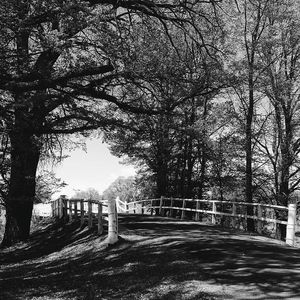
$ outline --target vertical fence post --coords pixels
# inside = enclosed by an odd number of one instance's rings
[[[212,219],[212,224],[216,224],[216,213],[215,215],[216,209],[216,203],[214,200],[212,203],[212,212],[213,210]]]
[[[150,211],[152,217],[153,215],[153,204],[154,200],[152,198],[151,201],[150,205],[151,209],[151,213]]]
[[[174,213],[174,207],[173,209],[174,204],[174,200],[172,196],[170,199],[170,217],[173,217]]]
[[[232,227],[235,228],[236,226],[236,218],[237,210],[236,203],[233,202],[232,205]]]
[[[144,212],[144,206],[145,202],[143,200],[141,203],[141,213],[143,216]]]
[[[134,201],[134,203],[133,203],[133,213],[136,214],[136,202]],[[135,200],[135,199],[134,199]]]
[[[128,215],[129,211],[129,206],[127,200],[125,200],[125,213],[127,213]]]
[[[116,198],[116,207],[117,211],[120,211],[121,213],[120,208],[122,209],[120,206],[120,198],[118,195]]]
[[[74,201],[74,214],[76,220],[78,216],[78,209],[77,205],[78,201],[76,201],[78,200]]]
[[[103,226],[102,211],[102,203],[98,203],[98,233],[100,236],[103,232]]]
[[[80,220],[81,228],[84,224],[84,211],[85,213],[84,208],[84,201],[82,198],[80,201]]]
[[[257,218],[258,216],[257,223],[257,231],[260,235],[262,232],[262,219],[261,221],[262,215],[262,207],[259,203],[257,206]]]
[[[69,202],[69,222],[72,222],[72,205],[73,201],[71,199],[67,202]]]
[[[108,244],[113,244],[117,242],[118,240],[118,224],[116,207],[115,203],[115,199],[112,199],[108,201],[108,235],[107,240],[106,240]]]
[[[245,205],[245,214],[244,212],[245,218],[245,223],[244,230],[248,230],[247,225],[248,216],[248,212],[247,205]]]
[[[51,204],[51,209],[52,215],[51,213],[52,217],[55,217],[55,213],[54,209],[55,201],[52,201]]]
[[[90,199],[88,201],[88,228],[91,229],[92,227],[92,220],[93,222],[92,216],[93,218],[92,211],[92,203]]]
[[[185,217],[185,209],[184,211],[185,207],[186,201],[184,198],[183,201],[182,206],[181,219],[184,219]]]
[[[63,218],[64,222],[67,222],[67,200],[65,197],[62,202],[63,206]]]
[[[294,246],[295,238],[296,217],[297,204],[289,204],[288,207],[288,221],[286,229],[286,244],[291,245],[289,246]]]
[[[200,209],[200,201],[196,200],[196,210],[195,217],[195,221],[199,221],[200,219],[200,212],[196,211]]]
[[[159,215],[162,216],[162,210],[163,200],[163,196],[161,196],[160,199],[159,211]]]
[[[62,204],[62,198],[59,198],[58,201],[58,218],[60,219],[61,218]]]
[[[59,200],[56,200],[55,205],[55,216],[58,217],[59,209],[58,211],[59,204]]]

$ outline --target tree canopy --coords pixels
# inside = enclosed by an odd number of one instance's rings
[[[0,3],[0,152],[0,196],[6,207],[7,213],[6,231],[3,244],[8,245],[28,237],[33,203],[36,189],[36,171],[41,158],[61,147],[61,140],[68,134],[80,133],[86,136],[94,129],[100,129],[114,154],[127,157],[140,168],[140,176],[155,186],[156,196],[203,197],[207,191],[213,191],[213,197],[230,200],[237,196],[248,202],[262,201],[285,205],[290,202],[299,185],[299,38],[299,4],[294,0],[274,1],[267,0],[239,1],[200,0],[196,1],[163,0],[79,1],[12,0]],[[255,223],[249,222],[248,229],[253,231]]]

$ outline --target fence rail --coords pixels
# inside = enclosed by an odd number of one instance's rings
[[[295,242],[296,214],[297,204],[289,204],[288,207],[266,204],[257,203],[235,202],[217,200],[187,199],[159,197],[160,198],[139,200],[139,201],[128,202],[117,199],[117,206],[118,212],[125,213],[146,213],[151,215],[155,212],[162,216],[178,216],[182,219],[186,218],[186,213],[194,214],[194,219],[198,222],[201,218],[201,214],[206,214],[211,216],[211,224],[217,224],[217,216],[223,216],[231,218],[231,224],[234,228],[239,220],[243,219],[246,223],[247,219],[252,219],[256,221],[256,228],[258,233],[262,235],[263,222],[268,222],[276,224],[286,225],[286,244],[293,246]],[[284,216],[285,220],[281,219],[276,219],[276,212],[280,211]],[[252,206],[253,215],[247,214],[247,207]]]
[[[92,228],[94,219],[97,219],[97,230],[99,235],[103,233],[103,228],[104,222],[108,222],[108,235],[109,243],[113,243],[111,241],[116,239],[116,237],[111,235],[117,235],[118,230],[117,225],[117,213],[115,204],[115,200],[109,202],[106,200],[99,201],[90,199],[68,199],[62,196],[58,199],[51,202],[52,216],[57,218],[62,219],[66,222],[71,222],[76,219],[80,219],[80,225],[83,226],[86,221],[86,217],[87,215],[88,229]]]

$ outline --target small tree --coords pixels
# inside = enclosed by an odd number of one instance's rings
[[[67,185],[66,183],[59,178],[56,177],[54,172],[45,170],[44,170],[38,174],[36,180],[35,202],[36,203],[42,203],[47,202],[51,200],[52,195],[58,192]]]

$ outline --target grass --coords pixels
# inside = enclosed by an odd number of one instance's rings
[[[38,226],[28,242],[0,251],[0,300],[16,299],[56,300],[75,299],[138,299],[142,300],[167,299],[206,299],[300,299],[300,254],[298,249],[285,246],[278,242],[264,237],[242,233],[189,221],[181,221],[157,217],[128,215],[120,218],[120,240],[116,245],[108,247],[105,242],[105,235],[99,237],[94,229],[80,228],[78,222],[65,225],[61,223],[52,223],[51,219],[45,220]]]

